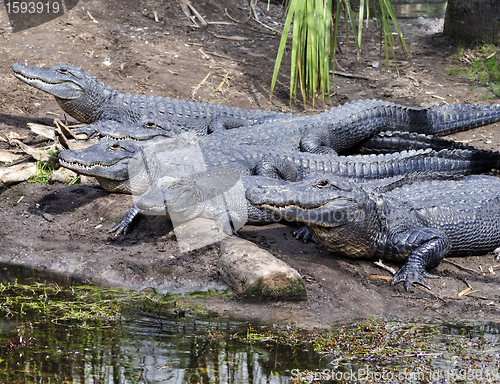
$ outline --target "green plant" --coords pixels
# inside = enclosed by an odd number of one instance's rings
[[[483,44],[470,49],[466,49],[460,48],[455,56],[454,61],[458,64],[447,73],[453,76],[458,76],[464,79],[471,81],[472,86],[477,85],[486,86],[490,88],[484,98],[488,98],[490,92],[498,97],[500,93],[500,61],[498,52],[498,48],[494,45],[488,44]]]
[[[312,97],[313,106],[319,92],[322,96],[323,102],[330,89],[329,73],[334,70],[335,62],[335,49],[337,45],[341,16],[344,18],[346,36],[349,38],[349,30],[352,30],[357,50],[359,51],[362,37],[363,20],[369,20],[370,0],[360,0],[359,8],[357,16],[358,24],[358,29],[356,29],[355,15],[353,11],[349,0],[290,0],[275,64],[271,88],[271,95],[273,93],[288,37],[288,33],[293,22],[291,53],[290,99],[296,99],[299,89],[305,104],[308,94]],[[387,68],[389,68],[389,59],[391,54],[395,61],[395,50],[393,33],[391,21],[395,28],[405,55],[408,55],[408,49],[397,23],[390,0],[377,0],[375,9],[380,22],[382,47],[385,55]]]
[[[76,175],[73,179],[68,182],[68,185],[75,185],[79,183],[80,181],[80,176],[78,175]]]
[[[29,182],[40,183],[45,183],[49,182],[52,174],[54,170],[47,162],[37,161],[36,164],[36,174],[29,179]]]

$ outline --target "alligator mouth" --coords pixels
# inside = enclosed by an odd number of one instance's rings
[[[64,160],[60,158],[59,157],[59,161],[60,165],[64,166],[64,167],[72,169],[85,171],[89,171],[96,168],[110,168],[117,163],[115,163],[108,165],[100,163],[96,163],[88,165],[83,164],[76,162],[72,162]]]
[[[326,202],[326,203],[312,207],[304,207],[292,204],[291,205],[279,206],[275,206],[267,204],[259,204],[259,207],[263,209],[275,210],[276,211],[283,212],[287,210],[295,209],[305,211],[310,211],[322,208],[328,205],[329,203],[330,202]]]
[[[15,70],[13,70],[14,75],[21,80],[25,82],[30,83],[39,82],[48,85],[57,85],[65,83],[63,82],[65,81],[59,82],[50,82],[38,77],[33,76],[29,76],[19,71]]]
[[[115,137],[108,134],[106,134],[101,137],[103,138],[118,141],[130,141],[141,142],[145,142],[158,137],[169,137],[171,136],[161,135],[161,134],[149,136],[150,137],[142,137],[140,138],[132,136],[127,136]]]

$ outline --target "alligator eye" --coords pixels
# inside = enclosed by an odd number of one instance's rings
[[[317,188],[325,188],[330,186],[330,182],[327,180],[321,180],[323,181],[319,181],[316,185]]]
[[[70,74],[70,71],[68,69],[64,68],[60,68],[56,70],[58,71],[57,72],[61,73],[62,74]]]
[[[115,143],[109,145],[109,149],[116,150],[120,150],[122,149],[120,145],[121,144]]]

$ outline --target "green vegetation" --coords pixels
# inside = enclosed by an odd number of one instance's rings
[[[500,377],[497,367],[500,329],[498,324],[472,324],[420,323],[409,320],[365,320],[335,325],[328,330],[305,331],[293,326],[249,325],[211,317],[198,307],[191,305],[199,294],[187,295],[189,301],[178,295],[162,295],[151,289],[139,292],[101,287],[87,284],[60,285],[56,283],[17,282],[0,283],[0,310],[5,318],[0,340],[0,381],[16,383],[35,382],[85,382],[84,377],[100,382],[135,382],[153,382],[155,378],[183,375],[183,382],[238,382],[239,374],[264,370],[260,375],[275,378],[290,378],[292,383],[332,382],[320,375],[342,374],[343,379],[335,382],[445,382],[454,383],[465,382],[469,373],[475,374],[478,382],[493,382]],[[224,381],[228,365],[236,379]],[[363,380],[350,380],[351,371],[358,375],[364,372]],[[119,381],[115,376],[116,371],[124,375]],[[386,380],[377,380],[382,373]]]
[[[29,182],[40,183],[48,183],[54,170],[49,164],[48,162],[43,162],[39,160],[37,160],[36,165],[36,174],[29,179]]]
[[[332,327],[330,331],[321,331],[305,332],[293,327],[281,328],[249,328],[246,338],[246,343],[261,343],[268,346],[286,346],[295,351],[313,351],[322,357],[328,364],[329,370],[318,367],[313,371],[302,371],[296,374],[299,383],[323,380],[330,380],[324,375],[337,373],[352,374],[353,371],[358,374],[365,373],[365,377],[354,380],[348,376],[341,376],[345,381],[373,383],[378,382],[444,382],[446,377],[450,383],[465,382],[468,375],[475,375],[479,383],[500,377],[496,362],[495,352],[499,342],[497,326],[488,324],[476,325],[465,324],[455,325],[443,323],[437,324],[426,324],[409,321],[389,321],[363,320],[359,322]],[[377,380],[377,374],[384,375],[385,380]]]
[[[293,21],[293,35],[291,49],[290,99],[297,99],[298,88],[305,104],[307,96],[311,95],[313,106],[318,93],[322,95],[323,102],[329,93],[330,87],[329,73],[334,72],[335,62],[335,53],[338,42],[341,19],[343,20],[347,41],[352,31],[358,53],[361,47],[363,22],[366,18],[367,25],[370,18],[370,0],[360,0],[357,12],[353,11],[350,0],[289,0],[288,5],[287,16],[285,21],[280,44],[275,64],[271,89],[271,95],[276,83],[279,70],[287,42],[288,34]],[[396,61],[393,27],[400,40],[404,55],[408,55],[408,49],[397,23],[390,0],[379,0],[374,2],[374,9],[380,25],[380,38],[386,61],[386,66],[389,70],[389,62],[391,54]]]
[[[151,313],[172,314],[185,314],[186,309],[180,300],[180,295],[162,295],[152,291],[135,292],[123,289],[98,287],[90,284],[84,284],[66,287],[62,287],[55,283],[48,284],[42,283],[23,284],[16,281],[12,282],[0,283],[0,312],[4,313],[6,317],[13,317],[20,320],[34,318],[40,321],[47,320],[53,323],[67,323],[75,320],[80,327],[113,322],[121,318],[122,314],[131,308]],[[197,313],[202,311],[198,308]]]
[[[471,82],[473,86],[484,86],[489,88],[485,98],[488,98],[490,92],[495,96],[500,97],[500,54],[498,49],[495,45],[485,44],[470,49],[460,48],[454,58],[455,66],[447,73],[452,76],[458,76]]]

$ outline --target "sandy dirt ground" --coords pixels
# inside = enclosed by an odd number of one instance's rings
[[[253,20],[237,23],[249,17],[248,3],[242,0],[191,1],[210,24],[198,28],[182,11],[177,1],[163,0],[82,1],[70,11],[53,21],[13,34],[2,4],[0,11],[0,134],[18,133],[26,144],[39,147],[50,143],[27,129],[27,123],[52,124],[55,118],[66,119],[53,97],[26,85],[13,77],[9,66],[15,62],[50,66],[63,62],[78,66],[119,91],[196,100],[238,107],[310,114],[356,99],[376,98],[411,106],[426,106],[445,103],[496,103],[499,99],[485,99],[487,88],[473,87],[464,80],[448,75],[457,46],[441,36],[443,19],[403,19],[400,24],[412,54],[412,61],[401,58],[399,75],[393,65],[388,73],[380,56],[376,29],[365,31],[363,49],[358,60],[352,43],[342,43],[332,95],[330,106],[319,103],[314,107],[289,102],[287,56],[271,103],[269,93],[273,66],[278,44],[282,8],[263,2],[257,7],[260,23]],[[216,268],[219,246],[215,244],[190,252],[180,252],[170,223],[162,217],[143,216],[128,235],[113,238],[107,232],[126,212],[132,203],[131,196],[108,193],[96,185],[41,184],[25,182],[0,188],[0,261],[60,272],[98,283],[115,283],[138,289],[152,286],[162,291],[187,292],[227,289]],[[294,322],[303,327],[326,327],[342,319],[365,317],[385,317],[484,320],[498,320],[500,306],[497,274],[487,271],[496,265],[493,254],[452,259],[433,270],[441,278],[431,280],[432,291],[416,286],[407,293],[402,285],[391,286],[387,278],[391,275],[368,260],[352,260],[334,255],[321,246],[294,240],[294,226],[275,224],[267,227],[245,226],[239,236],[257,244],[293,267],[301,274],[308,292],[308,301],[247,303],[226,296],[214,296],[205,300],[205,305],[217,315],[275,322]],[[500,123],[453,135],[454,139],[488,149],[500,150]],[[473,288],[467,295],[457,295],[469,286]],[[9,144],[0,142],[0,149],[9,149]]]

